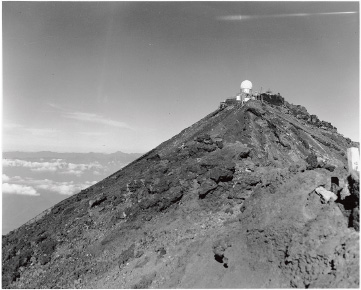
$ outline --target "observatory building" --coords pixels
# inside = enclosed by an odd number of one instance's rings
[[[261,94],[257,93],[253,93],[252,90],[253,86],[251,81],[247,80],[245,80],[241,83],[240,88],[240,93],[239,93],[233,98],[227,99],[223,102],[221,102],[220,107],[223,108],[227,106],[228,105],[234,105],[239,104],[244,105],[247,101],[252,100],[262,100]]]
[[[242,103],[246,102],[252,98],[253,97],[252,92],[252,85],[251,81],[247,80],[245,80],[241,83],[240,88],[240,94],[237,95],[236,98],[237,101],[241,101]]]
[[[251,94],[252,92],[252,83],[248,80],[244,80],[241,84],[240,86],[241,92],[242,93]]]
[[[285,102],[283,97],[279,94],[273,94],[269,89],[266,93],[262,93],[262,87],[260,91],[253,91],[253,86],[252,82],[248,80],[244,80],[240,86],[240,92],[234,96],[230,98],[228,98],[221,102],[219,108],[223,109],[229,106],[234,106],[241,107],[245,105],[249,101],[260,101],[261,103],[266,102],[273,105],[278,106],[282,106]],[[359,168],[357,163],[356,167]]]

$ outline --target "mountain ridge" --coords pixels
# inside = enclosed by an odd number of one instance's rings
[[[8,288],[52,288],[210,288],[357,287],[359,267],[358,230],[358,204],[353,197],[358,195],[358,175],[348,175],[346,148],[359,145],[344,137],[329,123],[320,120],[302,107],[279,101],[275,102],[248,101],[244,106],[236,104],[216,110],[100,182],[57,204],[42,218],[3,237],[3,287]],[[326,201],[314,191],[321,186],[336,193],[338,202]]]

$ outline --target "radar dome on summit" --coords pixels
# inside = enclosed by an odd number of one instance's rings
[[[250,92],[252,89],[252,83],[248,80],[244,80],[241,84],[240,89],[241,87],[241,92],[247,93],[251,93]]]

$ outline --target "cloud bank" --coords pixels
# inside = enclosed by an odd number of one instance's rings
[[[22,178],[18,176],[12,177],[8,177],[7,175],[3,174],[2,178],[3,182],[2,189],[3,193],[8,194],[15,194],[26,195],[39,196],[40,194],[36,189],[46,190],[49,191],[64,195],[71,195],[80,191],[96,183],[98,181],[87,181],[79,183],[75,183],[74,181],[64,182],[57,182],[47,179],[42,179]]]
[[[2,174],[2,182],[6,182],[9,181],[10,178],[5,174]]]
[[[15,184],[3,183],[2,186],[2,192],[6,194],[16,194],[23,195],[38,196],[40,195],[33,187],[19,184]]]
[[[87,181],[83,183],[77,184],[76,185],[73,181],[69,182],[55,182],[45,179],[47,180],[41,180],[42,184],[35,186],[39,189],[47,190],[61,194],[66,195],[70,195],[81,191],[81,190],[86,188],[96,183],[96,181]]]
[[[58,172],[61,174],[73,174],[79,176],[86,171],[93,170],[99,171],[105,169],[99,162],[94,162],[86,164],[82,164],[68,163],[60,159],[52,159],[51,161],[41,162],[28,161],[19,159],[3,159],[3,167],[21,167],[28,168],[34,172]]]

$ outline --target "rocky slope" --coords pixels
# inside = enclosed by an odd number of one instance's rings
[[[268,102],[250,101],[243,106],[233,105],[214,112],[104,180],[49,209],[39,220],[27,224],[3,237],[2,287],[7,288],[206,288],[359,287],[358,174],[347,175],[346,149],[357,144],[339,134],[332,124],[318,120],[317,116],[309,115],[305,107],[295,106],[276,98]],[[331,191],[335,198],[328,200],[314,191],[319,187]]]

